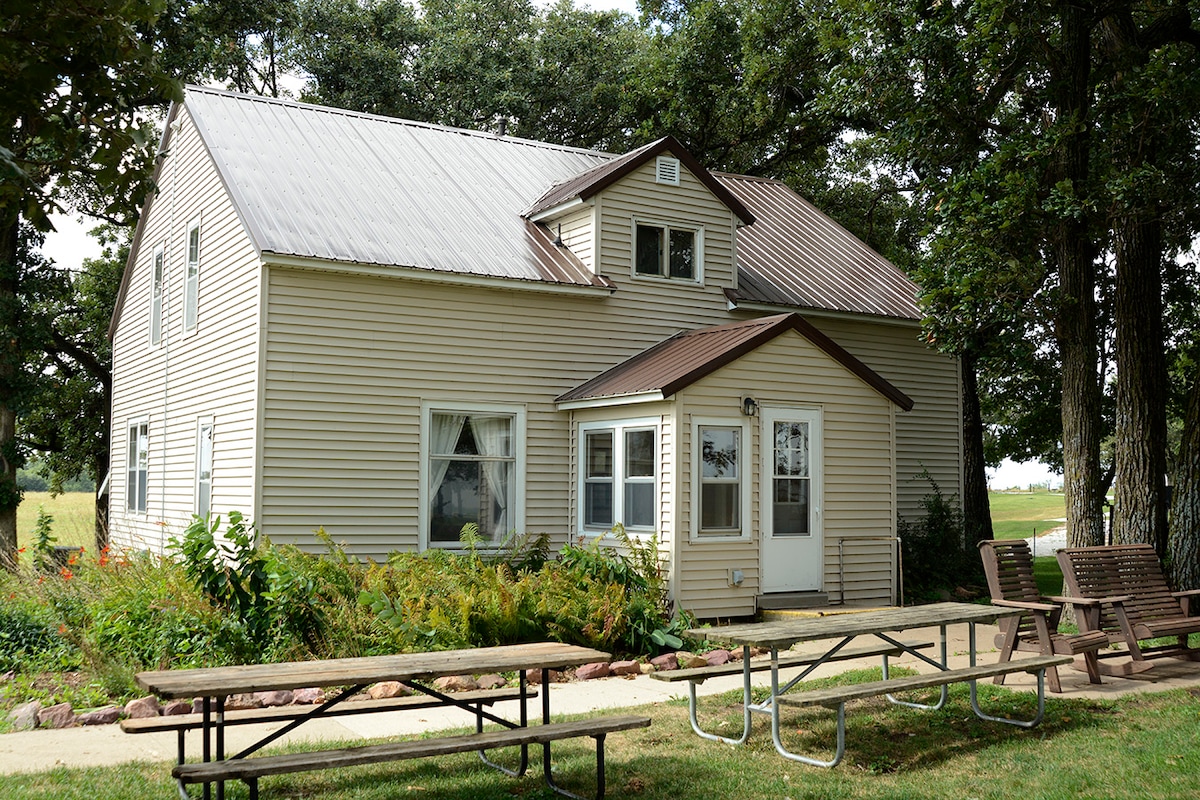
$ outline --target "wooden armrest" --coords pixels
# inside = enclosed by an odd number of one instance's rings
[[[1046,598],[1055,602],[1059,602],[1079,606],[1094,606],[1106,604],[1118,604],[1123,603],[1132,599],[1132,595],[1123,595],[1100,598],[1064,597],[1055,596]]]
[[[1052,613],[1059,607],[1051,603],[1039,603],[1024,601],[1017,601],[1001,599],[993,599],[991,602],[993,606],[1016,608],[1025,610],[1036,611],[1047,613]]]
[[[1180,598],[1200,596],[1200,589],[1193,589],[1191,590],[1185,590],[1172,592],[1173,597]]]

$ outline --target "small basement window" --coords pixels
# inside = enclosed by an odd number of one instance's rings
[[[645,276],[653,276],[693,281],[698,281],[700,273],[700,231],[692,228],[638,222],[635,226],[635,274]]]

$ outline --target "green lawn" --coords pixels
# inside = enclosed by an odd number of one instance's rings
[[[1062,493],[1042,491],[1032,492],[989,492],[989,499],[995,539],[1029,538],[1061,525],[1065,516],[1065,499]]]
[[[895,707],[882,700],[852,703],[847,710],[847,757],[837,769],[819,769],[783,760],[773,749],[768,722],[756,717],[750,743],[739,748],[702,740],[688,728],[686,701],[672,701],[630,710],[653,718],[650,728],[611,735],[606,740],[608,796],[652,799],[704,797],[917,800],[944,798],[1071,800],[1078,798],[1177,798],[1194,796],[1200,767],[1200,738],[1196,737],[1197,697],[1183,690],[1110,700],[1058,696],[1047,698],[1045,722],[1029,731],[976,719],[969,709],[966,686],[952,686],[949,707],[933,712]],[[543,800],[553,797],[541,782],[540,748],[531,748],[531,767],[525,778],[513,779],[485,768],[474,753],[414,762],[265,778],[261,787],[264,800],[383,800],[387,798],[510,800],[514,797]],[[0,796],[10,800],[137,800],[174,796],[168,757],[159,762],[86,769],[61,768],[37,774],[0,775]],[[835,713],[825,709],[784,712],[782,736],[789,748],[828,758],[833,745]],[[577,792],[589,793],[595,776],[592,743],[574,741],[554,746],[555,781]],[[986,684],[978,687],[984,711],[1030,717],[1036,701],[1031,693],[1010,691]],[[702,699],[700,714],[707,727],[735,731],[741,727],[740,692]],[[225,796],[238,800],[248,796],[243,784],[228,784]],[[513,764],[512,750],[490,754],[503,763]]]

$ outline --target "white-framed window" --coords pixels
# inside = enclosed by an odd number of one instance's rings
[[[484,541],[499,543],[510,533],[523,527],[525,413],[523,408],[505,405],[461,406],[426,403],[423,409],[421,499],[421,523],[423,540],[428,547],[459,547],[461,531],[466,524],[476,524]]]
[[[651,419],[580,423],[579,428],[579,531],[601,533],[620,523],[629,531],[654,531],[658,524],[658,477],[659,473],[658,420]]]
[[[145,513],[147,508],[148,456],[148,421],[143,419],[129,422],[127,428],[127,462],[126,507],[129,512]]]
[[[166,268],[165,255],[165,244],[159,244],[153,248],[152,263],[151,300],[150,315],[150,341],[152,345],[157,345],[161,342]]]
[[[200,219],[197,217],[188,224],[186,243],[186,264],[184,302],[184,331],[194,331],[197,325],[198,307],[198,285],[200,265]]]
[[[634,220],[634,272],[636,276],[661,278],[697,282],[701,280],[702,245],[703,231],[698,227],[645,220]]]
[[[195,515],[202,517],[208,517],[211,509],[214,428],[213,419],[209,417],[202,417],[197,420],[195,479]]]
[[[749,538],[750,485],[750,473],[747,468],[751,444],[749,427],[739,420],[711,419],[695,419],[693,423],[692,437],[694,456],[693,460],[692,529],[697,538]]]

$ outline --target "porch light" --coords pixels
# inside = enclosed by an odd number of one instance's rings
[[[741,410],[744,415],[752,417],[758,415],[758,405],[755,399],[749,396],[741,397]]]

